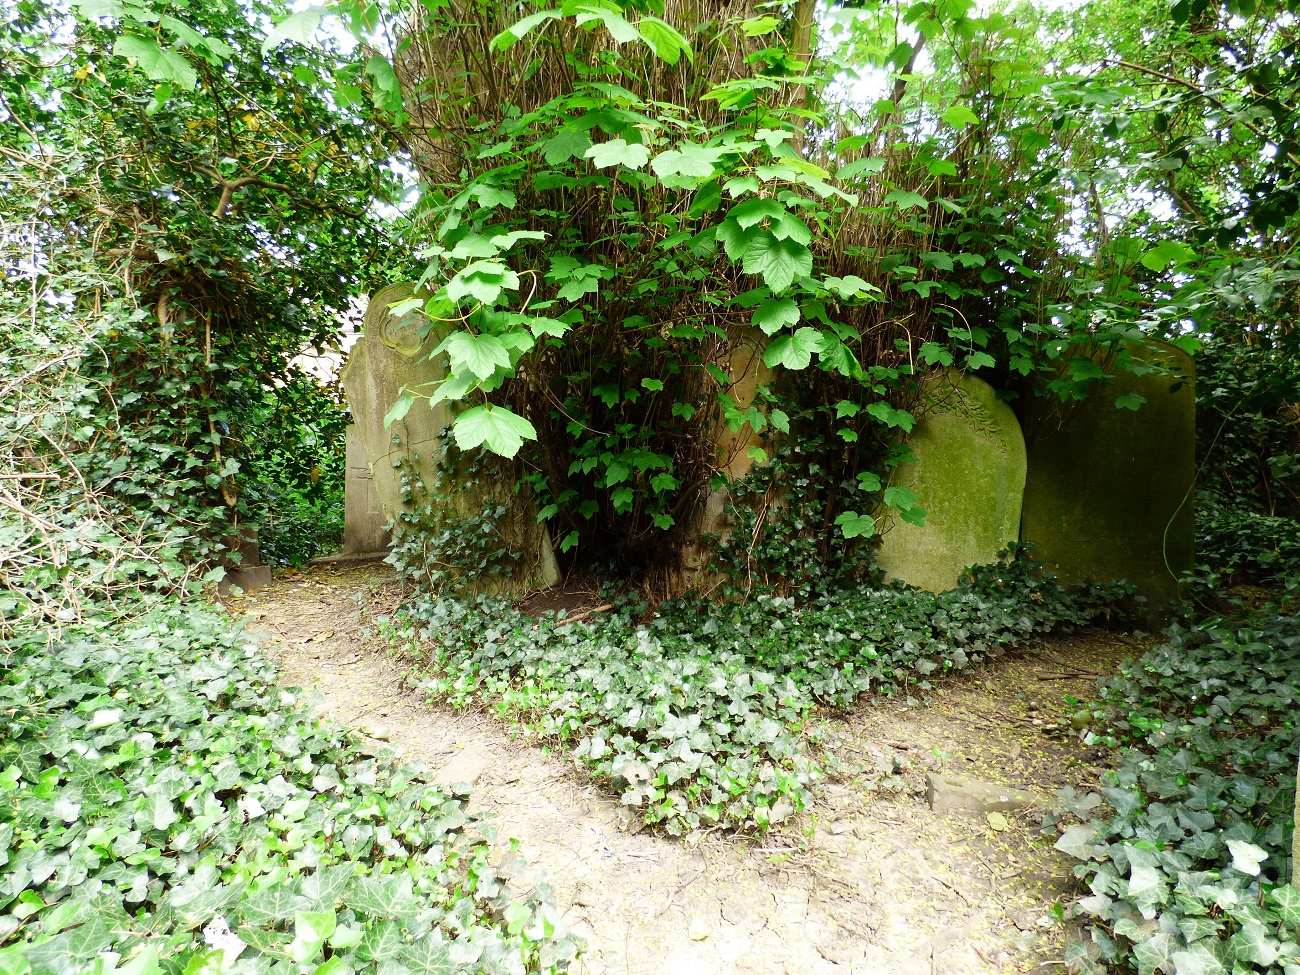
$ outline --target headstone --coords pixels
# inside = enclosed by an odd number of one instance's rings
[[[1297,790],[1294,821],[1291,874],[1291,884],[1300,888],[1300,879],[1297,875],[1297,865],[1300,865],[1300,767],[1298,767],[1297,780]]]
[[[355,424],[347,426],[346,435],[345,510],[343,552],[348,555],[381,552],[389,547],[392,535],[384,528],[387,521],[381,506],[369,464]]]
[[[887,576],[933,592],[943,592],[956,586],[965,568],[996,561],[998,552],[1018,538],[1026,467],[1025,442],[1014,412],[985,381],[953,369],[937,370],[924,382],[917,423],[907,442],[916,460],[897,467],[890,485],[910,488],[918,497],[918,506],[926,511],[923,527],[902,521],[895,512],[884,512],[878,563]]]
[[[1164,617],[1168,601],[1179,597],[1178,577],[1193,567],[1194,551],[1195,411],[1194,366],[1189,355],[1165,342],[1153,342],[1128,349],[1138,364],[1152,370],[1142,375],[1111,366],[1114,378],[1079,405],[1042,397],[1027,405],[1028,466],[1021,537],[1037,546],[1036,558],[1066,585],[1093,580],[1126,579],[1138,587],[1154,617]],[[1116,407],[1117,398],[1136,393],[1147,400],[1137,411]]]
[[[404,389],[427,397],[446,376],[446,357],[428,358],[442,338],[443,329],[433,327],[419,308],[395,315],[390,307],[414,295],[413,285],[396,283],[374,294],[363,323],[363,334],[353,347],[340,377],[355,420],[353,430],[360,455],[364,456],[379,511],[380,525],[414,513],[410,504],[436,506],[465,515],[477,510],[490,498],[510,510],[498,527],[501,543],[517,552],[527,575],[511,580],[511,586],[551,586],[560,576],[548,533],[536,523],[536,514],[520,501],[508,471],[502,470],[502,483],[474,496],[454,483],[443,483],[437,492],[447,443],[442,433],[454,417],[453,407],[446,401],[431,408],[426,400],[418,399],[403,418],[386,427],[383,420]],[[471,583],[478,591],[498,592],[505,588],[504,580],[484,578]],[[349,485],[352,480],[352,463],[349,459]]]
[[[993,812],[1010,812],[1035,804],[1038,798],[1028,791],[967,778],[931,772],[927,774],[927,802],[933,812],[947,814],[969,814],[980,816]]]
[[[217,583],[218,595],[227,595],[234,585],[247,594],[270,585],[272,581],[272,568],[260,563],[259,533],[256,529],[243,527],[224,541],[228,549],[238,552],[239,560],[225,559],[222,564],[226,575]]]

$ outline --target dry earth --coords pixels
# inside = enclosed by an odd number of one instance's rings
[[[560,753],[518,741],[492,714],[448,710],[407,687],[409,663],[396,659],[374,620],[397,605],[401,592],[384,567],[370,564],[285,572],[271,588],[229,604],[270,637],[285,683],[317,693],[320,711],[391,744],[436,772],[440,781],[473,783],[472,809],[497,818],[503,844],[513,836],[531,865],[543,871],[571,927],[589,944],[575,971],[616,975],[795,975],[926,975],[995,972],[1058,972],[1066,932],[1050,918],[1051,906],[1074,889],[1069,865],[1040,834],[1041,812],[1024,811],[1003,822],[936,815],[925,802],[925,772],[935,770],[1031,789],[1046,800],[1063,783],[1085,787],[1096,779],[1098,757],[1059,730],[1069,697],[1089,698],[1098,676],[1140,649],[1131,638],[1100,632],[1057,638],[931,692],[927,700],[866,702],[851,713],[826,718],[809,731],[822,741],[829,780],[799,826],[755,840],[705,832],[678,841],[624,829],[626,812]]]

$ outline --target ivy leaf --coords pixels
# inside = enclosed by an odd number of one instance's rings
[[[1260,872],[1260,864],[1268,858],[1268,852],[1251,843],[1235,839],[1227,839],[1226,844],[1232,855],[1232,867],[1251,876],[1258,876]]]
[[[432,932],[427,934],[416,944],[403,947],[399,954],[400,960],[411,975],[453,975],[457,968],[452,962],[448,945]]]
[[[749,244],[743,256],[743,271],[748,274],[761,274],[765,282],[772,291],[779,294],[791,285],[797,277],[806,276],[812,274],[812,253],[807,247],[791,239],[779,239],[769,232],[761,231]]]
[[[280,43],[286,40],[290,40],[306,46],[311,36],[321,24],[326,8],[320,5],[313,5],[291,15],[274,27],[263,41],[261,47],[261,53],[265,56]]]
[[[1300,889],[1290,883],[1276,887],[1268,892],[1267,898],[1269,902],[1275,909],[1280,920],[1288,927],[1293,929],[1300,928]]]
[[[860,515],[854,511],[845,511],[836,518],[835,524],[841,528],[845,538],[850,539],[858,537],[869,537],[874,534],[875,526],[875,520],[869,515]]]
[[[638,144],[629,144],[623,139],[619,138],[591,146],[583,155],[592,160],[597,169],[621,165],[637,171],[647,163],[650,153],[646,146]]]
[[[764,353],[764,363],[771,368],[780,365],[793,370],[801,370],[810,366],[812,354],[822,349],[822,338],[816,330],[806,326],[801,328],[793,335],[782,335],[769,344]]]
[[[883,202],[887,205],[893,205],[903,212],[916,207],[928,208],[928,202],[925,197],[914,192],[897,189],[887,194]]]
[[[377,877],[359,877],[353,889],[343,897],[344,903],[358,913],[399,920],[412,917],[419,911],[419,903],[413,893],[413,882],[409,875]]]
[[[366,928],[356,950],[357,955],[361,960],[381,962],[398,955],[404,944],[401,922],[394,920],[383,920]]]
[[[498,337],[488,334],[473,335],[467,332],[457,331],[448,336],[437,351],[446,351],[450,358],[453,372],[459,374],[466,370],[480,380],[490,379],[498,369],[509,369],[511,364],[509,350]]]
[[[943,121],[953,128],[959,130],[979,122],[979,116],[967,106],[961,105],[953,105],[941,117]]]
[[[768,298],[759,305],[752,316],[752,324],[770,336],[785,327],[797,324],[800,319],[800,310],[798,304],[791,298],[776,299]]]
[[[155,39],[134,34],[124,34],[116,40],[113,50],[115,55],[126,58],[135,58],[139,66],[151,80],[173,83],[186,90],[194,90],[197,83],[197,73],[184,56],[175,51],[162,48]]]
[[[1171,966],[1162,966],[1162,971],[1173,972],[1177,975],[1227,975],[1228,970],[1218,958],[1204,945],[1195,945],[1185,951],[1175,951],[1170,955]]]
[[[453,430],[458,446],[467,451],[485,444],[491,452],[512,459],[521,447],[524,439],[535,440],[537,436],[536,430],[528,420],[504,408],[485,405],[476,407],[458,415],[455,420]]]

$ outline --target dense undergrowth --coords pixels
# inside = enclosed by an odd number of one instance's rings
[[[367,753],[343,731],[313,719],[292,693],[275,688],[273,670],[250,639],[219,615],[171,603],[125,624],[102,622],[68,629],[56,640],[29,629],[0,648],[0,946],[0,973],[76,973],[268,973],[338,975],[348,972],[503,973],[564,969],[576,951],[541,883],[519,897],[507,880],[523,863],[515,855],[488,862],[494,829],[466,812],[464,796],[444,794],[421,781],[418,769]]]
[[[1079,971],[1098,972],[1118,960],[1133,964],[1139,972],[1184,975],[1300,970],[1300,889],[1286,884],[1293,872],[1290,862],[1300,699],[1300,616],[1293,611],[1254,625],[1209,619],[1189,628],[1171,627],[1164,641],[1103,686],[1101,733],[1126,745],[1114,770],[1103,777],[1100,794],[1064,797],[1081,823],[1068,827],[1057,848],[1083,861],[1075,870],[1092,889],[1075,910],[1087,922],[1092,942],[1073,945],[1066,959]]]
[[[820,773],[805,751],[803,725],[816,705],[846,707],[864,693],[907,693],[929,689],[931,678],[957,671],[1059,625],[1096,622],[1122,602],[1127,588],[1115,585],[1073,593],[1039,577],[1022,549],[1000,564],[976,568],[958,588],[938,596],[904,588],[845,587],[807,600],[764,594],[743,602],[684,600],[660,604],[654,612],[631,596],[618,601],[613,612],[572,622],[547,612],[539,620],[508,604],[483,598],[474,602],[425,594],[409,602],[400,624],[412,650],[427,654],[422,689],[455,705],[491,708],[533,737],[564,746],[643,820],[673,833],[716,825],[738,830],[765,829],[802,810]]]

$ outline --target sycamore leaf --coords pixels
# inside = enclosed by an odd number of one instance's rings
[[[414,396],[406,393],[403,393],[394,404],[387,413],[384,418],[384,427],[387,429],[392,423],[401,421],[409,411],[415,400]]]
[[[900,210],[907,210],[915,207],[928,208],[928,202],[922,195],[909,191],[898,189],[890,192],[884,199],[884,204],[896,206]]]
[[[941,119],[954,129],[964,129],[970,125],[978,123],[979,119],[978,115],[965,105],[954,105],[941,115]]]
[[[597,169],[620,165],[636,170],[644,166],[649,159],[649,150],[646,146],[638,144],[629,144],[622,138],[591,146],[583,155],[592,160]]]
[[[769,15],[744,20],[740,27],[747,37],[761,36],[777,29],[782,23],[782,19]]]
[[[796,325],[800,318],[800,310],[798,304],[791,298],[776,299],[771,297],[761,303],[755,311],[752,320],[753,325],[761,329],[768,335],[773,335],[784,327]]]
[[[498,51],[505,51],[523,38],[538,25],[546,21],[559,18],[562,12],[556,10],[546,10],[526,16],[509,28],[494,37],[490,43],[491,47]]]
[[[1129,393],[1117,397],[1115,401],[1115,408],[1136,411],[1146,402],[1146,398],[1142,395],[1137,393]]]
[[[761,231],[749,244],[743,258],[743,271],[748,274],[761,274],[765,282],[774,293],[781,293],[799,277],[812,274],[812,255],[809,248],[792,239],[779,239],[769,232]]]
[[[519,286],[519,276],[500,262],[484,260],[473,263],[461,270],[446,286],[447,295],[453,301],[458,302],[467,296],[471,296],[486,305],[493,303],[504,289],[517,290]]]
[[[708,178],[714,174],[716,163],[726,150],[716,147],[710,148],[691,143],[683,143],[679,149],[666,151],[657,155],[650,165],[655,174],[661,178],[676,175],[698,178]]]
[[[543,156],[548,165],[554,166],[574,157],[582,157],[593,144],[587,132],[573,127],[566,127],[541,145]]]
[[[841,528],[846,539],[851,539],[857,537],[869,537],[874,534],[875,520],[869,515],[860,515],[854,511],[845,511],[836,518],[835,524]]]
[[[768,198],[752,199],[733,207],[728,214],[728,219],[734,220],[743,230],[760,223],[765,219],[775,220],[787,212],[785,206],[776,200]]]
[[[885,165],[885,158],[872,157],[855,160],[839,168],[836,173],[837,179],[849,179],[863,172],[879,172]]]
[[[1163,241],[1141,258],[1141,263],[1150,270],[1157,273],[1161,272],[1171,265],[1183,265],[1195,259],[1196,255],[1195,251],[1185,244],[1175,241]]]
[[[471,450],[484,444],[491,452],[512,459],[517,453],[524,439],[537,440],[536,430],[528,420],[504,408],[486,405],[469,409],[456,417],[453,430],[458,446],[463,450]]]
[[[373,99],[376,107],[386,111],[396,113],[401,111],[403,103],[400,81],[390,61],[382,55],[376,53],[368,60],[364,71],[374,79]]]
[[[728,219],[717,227],[715,234],[716,240],[722,244],[729,260],[738,261],[746,254],[754,240],[765,232],[760,228],[754,227],[747,230],[740,227],[736,221]]]
[[[790,239],[799,244],[806,245],[811,242],[811,231],[803,221],[792,213],[786,212],[772,222],[771,231],[778,239]]]
[[[490,379],[499,368],[508,369],[511,364],[509,350],[497,336],[487,334],[473,335],[467,332],[459,331],[451,334],[439,348],[449,354],[453,372],[458,374],[467,371],[482,380]]]
[[[780,365],[793,370],[800,370],[810,366],[812,354],[821,350],[822,342],[821,336],[815,329],[804,326],[792,335],[782,335],[775,339],[764,352],[764,362],[769,367]]]
[[[652,16],[642,16],[637,27],[642,38],[660,59],[670,65],[675,65],[683,54],[693,63],[693,51],[684,36],[664,21]]]
[[[311,36],[319,26],[326,11],[323,5],[313,5],[291,15],[274,27],[263,41],[261,47],[262,54],[266,55],[283,41],[288,40],[307,45]]]
[[[114,45],[114,55],[126,58],[135,58],[139,66],[151,80],[173,83],[186,90],[193,90],[197,83],[197,72],[179,52],[162,48],[155,39],[133,34],[124,34],[118,38]]]
[[[880,490],[881,486],[880,476],[872,472],[860,472],[857,477],[858,485],[861,490],[868,492],[875,492]]]

